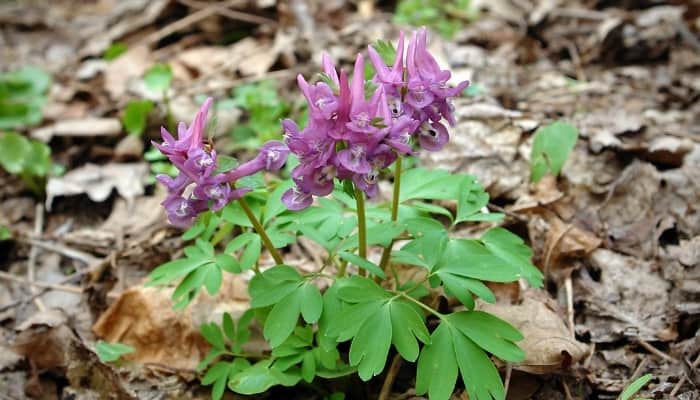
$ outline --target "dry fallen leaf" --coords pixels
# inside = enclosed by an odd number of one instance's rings
[[[46,207],[50,210],[53,199],[58,196],[68,196],[85,193],[92,201],[101,202],[107,199],[114,189],[131,204],[135,197],[144,193],[144,186],[148,183],[149,165],[145,163],[126,163],[122,164],[111,163],[103,165],[89,164],[71,171],[60,177],[53,177],[49,179],[46,189]]]
[[[581,360],[589,351],[588,346],[576,340],[571,333],[563,319],[544,302],[530,292],[525,294],[521,304],[491,304],[483,303],[478,307],[482,310],[505,320],[521,331],[525,339],[517,343],[525,351],[526,357],[524,361],[512,366],[516,369],[535,374],[560,373],[564,369]]]
[[[581,275],[574,290],[587,303],[581,323],[590,333],[592,342],[611,342],[626,336],[650,341],[669,340],[669,332],[678,316],[670,312],[669,295],[671,284],[653,271],[653,264],[634,257],[625,256],[606,249],[597,249],[590,256],[590,263],[600,276],[594,280],[586,269],[581,269]]]
[[[31,320],[27,321],[18,327],[19,333],[13,342],[13,350],[19,354],[29,359],[34,366],[40,370],[50,370],[61,376],[65,376],[72,387],[77,388],[89,389],[93,398],[118,399],[134,399],[122,385],[120,377],[108,366],[100,362],[96,354],[91,351],[68,325],[68,318],[61,310],[51,309],[34,315]],[[34,391],[42,391],[41,387],[34,387]]]
[[[208,322],[220,323],[223,312],[229,312],[236,320],[248,307],[247,283],[242,275],[225,274],[219,294],[213,298],[202,291],[185,311],[173,311],[172,289],[150,288],[139,286],[126,290],[99,318],[93,327],[95,334],[109,342],[121,342],[132,346],[137,350],[126,357],[130,360],[145,364],[158,364],[185,370],[193,370],[199,361],[204,358],[209,348],[208,343],[199,335],[199,325]],[[261,351],[258,343],[256,351]]]
[[[37,129],[31,132],[31,137],[48,143],[53,136],[93,137],[96,136],[115,136],[120,134],[123,129],[119,120],[115,118],[83,118],[73,120],[65,119],[52,125]]]

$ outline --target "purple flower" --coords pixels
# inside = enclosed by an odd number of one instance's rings
[[[153,143],[180,170],[176,179],[163,175],[157,177],[158,181],[165,185],[168,190],[168,194],[162,204],[166,209],[170,223],[179,226],[186,226],[191,224],[199,213],[209,210],[219,211],[230,202],[241,197],[252,189],[244,187],[234,188],[236,181],[244,176],[248,176],[263,170],[274,171],[280,169],[286,161],[289,150],[283,142],[271,141],[264,144],[256,157],[232,170],[224,173],[216,173],[217,163],[217,152],[204,143],[203,139],[208,111],[213,101],[210,97],[203,104],[189,127],[182,123],[178,124],[178,136],[176,140],[165,128],[160,129],[164,143]],[[188,197],[183,196],[187,190],[191,193]]]
[[[282,200],[289,210],[302,210],[310,206],[313,200],[312,195],[301,190],[295,186],[286,191],[282,196]]]
[[[376,196],[378,189],[377,180],[381,171],[391,165],[399,155],[413,154],[414,146],[430,151],[441,150],[450,137],[442,119],[452,126],[455,122],[454,113],[449,99],[460,94],[470,82],[464,81],[453,87],[449,87],[450,71],[441,69],[433,56],[427,51],[427,29],[422,29],[413,33],[405,48],[403,32],[399,38],[393,66],[387,66],[374,48],[370,46],[368,50],[369,58],[376,72],[372,80],[378,85],[372,93],[365,93],[364,58],[358,54],[354,65],[351,83],[344,71],[337,69],[327,54],[322,55],[322,67],[327,80],[310,85],[302,76],[298,76],[298,84],[309,104],[310,115],[309,124],[302,130],[291,119],[282,122],[287,150],[298,157],[299,165],[291,172],[295,185],[284,194],[283,200],[289,209],[298,210],[310,206],[314,196],[325,196],[332,192],[335,180],[350,180],[369,197]]]
[[[443,148],[449,139],[449,135],[445,126],[438,122],[434,122],[430,123],[424,122],[421,126],[418,132],[418,141],[421,147],[429,151],[437,151]]]

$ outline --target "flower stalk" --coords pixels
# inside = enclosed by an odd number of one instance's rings
[[[261,238],[263,244],[268,251],[271,255],[277,265],[285,264],[280,254],[274,246],[271,240],[267,234],[263,226],[259,221],[248,204],[243,197],[238,199],[239,203],[244,212],[258,234]]]

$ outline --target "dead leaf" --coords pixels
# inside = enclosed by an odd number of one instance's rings
[[[52,125],[33,130],[31,134],[32,137],[47,143],[55,136],[87,137],[104,136],[114,136],[119,135],[122,131],[122,127],[120,121],[115,118],[82,118],[73,120],[68,119],[60,121]]]
[[[533,296],[532,292],[527,292],[521,304],[507,304],[499,303],[495,304],[481,303],[479,309],[503,319],[518,329],[524,335],[524,339],[517,344],[525,351],[526,357],[524,361],[512,366],[516,369],[535,374],[561,373],[565,369],[578,362],[587,355],[589,350],[587,345],[576,340],[567,327],[565,322],[553,309],[540,299],[541,295]]]
[[[103,165],[89,164],[71,171],[60,177],[53,177],[49,179],[46,189],[46,207],[50,210],[53,199],[58,196],[68,196],[85,193],[92,201],[101,202],[107,199],[114,189],[130,203],[135,197],[144,193],[144,187],[148,182],[149,167],[147,163],[127,163],[123,164],[111,163]]]
[[[173,289],[149,288],[139,286],[126,290],[99,318],[93,327],[95,334],[109,342],[117,342],[129,344],[137,350],[128,356],[130,360],[140,363],[151,363],[165,365],[178,369],[191,370],[203,359],[210,346],[199,334],[199,326],[206,322],[220,323],[223,312],[229,312],[236,320],[248,307],[247,283],[242,275],[225,274],[219,294],[213,298],[202,291],[185,311],[174,311],[171,297]],[[260,352],[262,348],[256,348],[255,352]]]
[[[581,286],[574,289],[582,296],[586,304],[582,326],[590,333],[592,342],[611,342],[624,337],[638,338],[649,341],[668,340],[668,329],[672,327],[678,316],[670,312],[669,301],[670,283],[652,271],[652,264],[633,257],[629,257],[604,249],[597,249],[590,256],[591,264],[601,276],[595,281],[587,270],[582,269],[580,278],[575,282]]]
[[[27,358],[40,370],[52,370],[60,376],[65,376],[73,388],[89,388],[95,398],[114,399],[135,399],[122,385],[119,376],[108,366],[100,362],[98,358],[82,341],[67,324],[66,315],[51,309],[43,313],[36,314],[33,319],[23,324],[13,344],[14,351]]]
[[[114,100],[121,100],[129,89],[131,81],[140,80],[148,68],[152,63],[150,50],[145,46],[137,46],[131,48],[126,52],[116,59],[109,63],[104,72],[104,86],[110,96]]]

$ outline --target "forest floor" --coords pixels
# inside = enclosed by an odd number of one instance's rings
[[[236,126],[279,134],[278,118],[296,112],[302,99],[295,82],[298,72],[308,77],[317,71],[322,50],[347,67],[357,53],[376,39],[395,40],[401,28],[392,23],[393,4],[338,0],[325,2],[244,0],[214,2],[153,0],[79,2],[66,0],[51,2],[0,2],[0,68],[3,73],[25,65],[37,65],[53,77],[40,124],[19,131],[50,146],[52,159],[65,173],[48,179],[44,197],[36,194],[19,178],[0,169],[0,222],[12,237],[0,242],[0,399],[45,399],[138,398],[209,398],[208,389],[200,386],[194,367],[208,350],[196,327],[207,321],[219,321],[222,311],[238,313],[247,306],[246,280],[228,280],[217,298],[201,295],[185,312],[174,313],[168,294],[142,285],[150,270],[182,253],[181,230],[169,226],[159,205],[165,193],[153,183],[151,172],[158,164],[144,158],[165,119],[163,102],[145,90],[142,75],[155,63],[169,63],[174,77],[168,96],[174,120],[190,121],[206,94],[223,101],[216,113],[216,144],[246,159],[257,142]],[[614,399],[629,382],[648,372],[655,377],[641,393],[650,398],[700,399],[700,68],[700,4],[680,1],[558,0],[472,0],[482,12],[448,39],[431,34],[431,47],[442,64],[453,69],[453,81],[471,80],[471,89],[455,102],[457,122],[445,151],[421,156],[421,164],[475,175],[491,196],[490,207],[506,214],[504,225],[521,236],[534,249],[534,263],[547,275],[544,291],[506,284],[495,288],[500,301],[491,310],[523,331],[526,362],[502,368],[510,399]],[[540,127],[560,119],[577,126],[580,138],[559,177],[530,183],[529,158],[533,134]],[[141,136],[126,134],[119,119],[128,102],[149,97],[157,103]],[[138,350],[118,365],[100,363],[93,350],[97,339],[131,344]],[[394,385],[393,399],[414,399],[414,366],[405,363]],[[241,104],[241,87],[252,87],[260,97],[272,87],[279,95],[261,106]],[[322,398],[315,389],[274,390],[257,398]],[[272,122],[257,120],[255,107],[283,106]],[[101,56],[115,41],[127,44],[127,51],[110,62]],[[382,377],[368,384],[378,392]],[[467,398],[458,388],[453,398]]]

